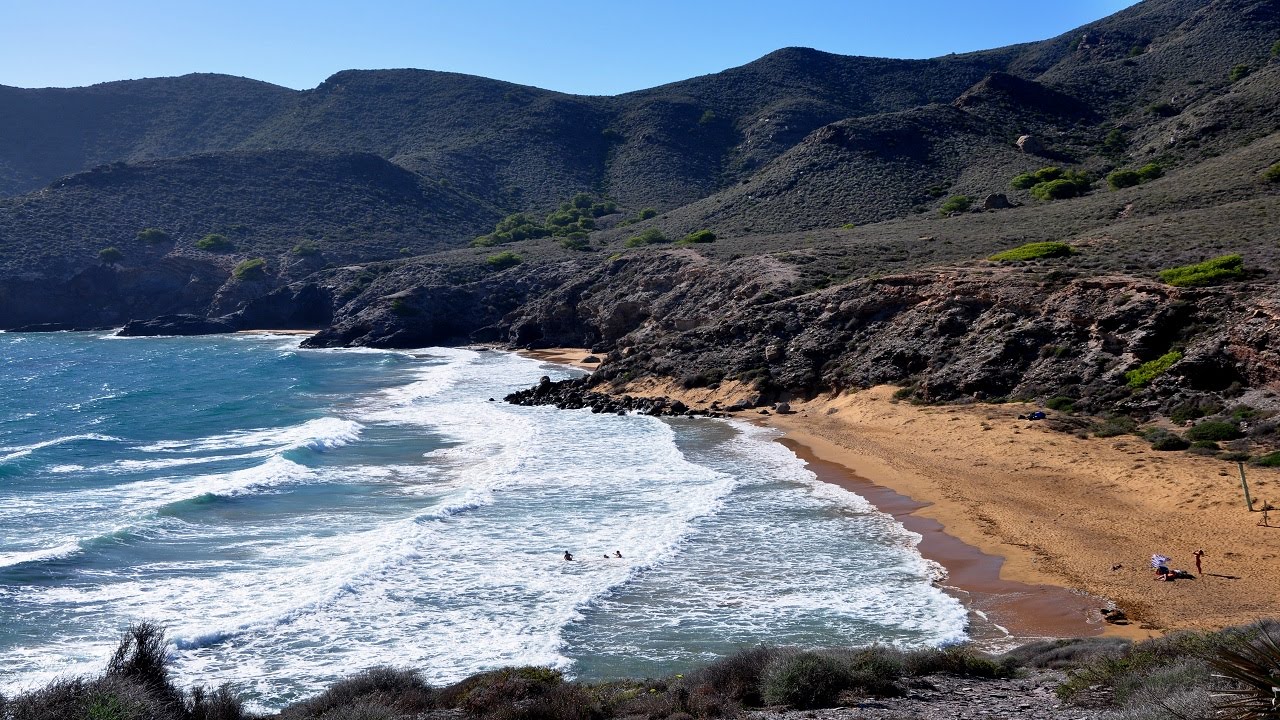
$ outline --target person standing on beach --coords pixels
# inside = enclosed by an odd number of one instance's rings
[[[1193,554],[1195,559],[1196,573],[1198,575],[1202,574],[1201,559],[1206,553],[1202,549],[1197,549]]]

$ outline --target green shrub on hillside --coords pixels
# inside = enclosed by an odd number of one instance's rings
[[[235,251],[235,245],[226,236],[216,233],[209,233],[194,244],[196,248],[202,250],[219,253],[225,253]]]
[[[1107,182],[1112,189],[1120,189],[1135,186],[1158,178],[1163,175],[1163,168],[1159,165],[1152,162],[1136,170],[1117,170],[1107,176]]]
[[[967,211],[971,206],[973,201],[970,197],[962,195],[957,195],[949,198],[940,206],[940,212],[945,215],[954,213]]]
[[[311,242],[304,240],[296,244],[291,250],[291,254],[302,257],[318,256],[321,252],[318,246]]]
[[[1271,57],[1280,57],[1280,40],[1278,40],[1271,46]]]
[[[1075,409],[1075,403],[1074,399],[1066,396],[1057,396],[1045,402],[1046,407],[1053,410],[1065,413],[1072,413]]]
[[[710,230],[703,229],[690,233],[675,244],[680,245],[711,243],[716,240],[716,235]]]
[[[1057,242],[1034,242],[990,256],[988,260],[1000,262],[1022,261],[1070,256],[1076,252],[1074,248],[1067,243]]]
[[[494,269],[501,270],[516,266],[522,263],[523,259],[519,254],[509,251],[502,252],[488,256],[485,261],[488,266]]]
[[[157,228],[145,228],[136,234],[137,239],[143,242],[150,243],[161,243],[170,240],[169,234],[162,230]]]
[[[1039,184],[1059,179],[1064,176],[1064,172],[1061,167],[1049,166],[1031,173],[1026,173],[1016,176],[1012,179],[1010,184],[1013,189],[1030,189]]]
[[[245,281],[256,281],[266,279],[266,259],[260,258],[247,259],[239,263],[233,270],[232,275],[236,280]]]
[[[1105,137],[1102,144],[1103,153],[1109,156],[1114,157],[1122,155],[1128,147],[1128,141],[1123,130],[1119,128],[1114,128]]]
[[[1194,287],[1212,285],[1244,277],[1243,256],[1233,254],[1219,257],[1195,264],[1167,269],[1158,274],[1159,279],[1170,285],[1178,287]]]
[[[1179,114],[1180,110],[1172,104],[1165,101],[1161,101],[1153,104],[1147,107],[1146,112],[1151,115],[1159,117],[1171,117]]]
[[[1160,428],[1158,428],[1146,434],[1146,438],[1151,444],[1152,450],[1163,451],[1172,451],[1185,450],[1189,448],[1191,444],[1184,438],[1173,432]]]
[[[1133,170],[1118,170],[1111,173],[1107,176],[1108,185],[1114,190],[1137,186],[1141,183],[1141,178],[1137,172]]]
[[[1243,79],[1249,75],[1252,69],[1247,65],[1243,64],[1239,64],[1232,67],[1228,76],[1230,82],[1234,83]]]
[[[521,213],[508,215],[496,224],[493,232],[479,237],[472,241],[472,247],[487,247],[549,236],[566,237],[595,229],[595,218],[616,212],[616,203],[610,200],[597,200],[587,193],[578,193],[551,213],[540,223]]]
[[[561,247],[569,250],[584,251],[590,249],[590,245],[586,238],[586,233],[577,232],[563,238],[559,242]]]
[[[497,244],[504,244],[534,238],[544,237],[550,233],[544,226],[535,223],[522,213],[515,213],[505,217],[496,224],[494,231],[487,235],[476,238],[471,245],[478,247],[485,247]]]
[[[1145,387],[1157,377],[1164,373],[1177,362],[1182,359],[1183,355],[1180,351],[1172,351],[1156,359],[1145,363],[1136,368],[1125,373],[1127,384],[1130,388],[1139,389]]]
[[[1143,182],[1147,182],[1162,177],[1163,173],[1163,167],[1155,163],[1150,163],[1138,169],[1137,173]]]
[[[1090,189],[1091,181],[1085,173],[1074,170],[1067,170],[1054,166],[1049,166],[1031,173],[1025,173],[1014,177],[1009,184],[1015,189],[1030,190],[1033,196],[1041,200],[1065,199],[1082,195]]]
[[[1032,195],[1039,200],[1048,201],[1078,197],[1088,191],[1091,183],[1084,175],[1077,175],[1039,184],[1031,188]]]
[[[1280,467],[1280,451],[1276,451],[1253,459],[1251,464],[1266,467]]]
[[[1271,166],[1260,175],[1265,182],[1276,183],[1280,183],[1280,161]]]
[[[1225,421],[1207,420],[1188,429],[1185,433],[1186,438],[1194,442],[1205,441],[1223,441],[1237,439],[1243,435],[1237,423]]]
[[[114,246],[101,249],[98,254],[98,259],[105,264],[114,264],[123,259],[124,253]]]
[[[655,244],[660,244],[668,242],[668,241],[661,231],[655,228],[651,228],[638,235],[627,239],[624,246],[631,248]]]

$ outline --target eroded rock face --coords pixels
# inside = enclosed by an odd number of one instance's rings
[[[596,383],[658,376],[696,387],[728,378],[756,383],[762,404],[807,395],[887,383],[914,384],[918,396],[933,401],[1072,395],[1082,409],[1123,407],[1148,411],[1181,392],[1220,391],[1238,380],[1260,385],[1280,381],[1280,356],[1271,350],[1280,338],[1280,299],[1269,297],[1241,305],[1235,289],[1189,290],[1125,276],[1079,277],[1022,269],[987,267],[925,271],[858,281],[814,292],[793,294],[791,267],[762,257],[720,264],[690,251],[630,255],[605,263],[566,263],[508,270],[452,286],[429,281],[391,293],[408,275],[383,278],[337,312],[334,326],[309,342],[314,345],[363,344],[402,347],[443,342],[488,341],[520,347],[587,346],[607,355]],[[1183,349],[1185,359],[1136,396],[1125,386],[1125,372],[1176,347]]]

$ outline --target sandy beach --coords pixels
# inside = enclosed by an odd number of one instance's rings
[[[835,464],[846,472],[818,471],[823,478],[850,487],[924,536],[920,551],[950,569],[950,580],[973,609],[983,602],[1018,635],[1098,633],[1097,610],[1105,601],[1112,601],[1134,620],[1129,626],[1105,626],[1106,633],[1139,638],[1183,628],[1220,628],[1280,615],[1280,513],[1272,512],[1271,527],[1260,526],[1261,513],[1246,510],[1236,464],[1179,452],[1157,452],[1136,436],[1085,439],[1048,429],[1044,423],[1016,418],[1037,408],[1022,404],[946,406],[920,406],[893,400],[894,388],[886,386],[792,405],[792,413],[763,415],[751,410],[738,416],[777,427],[803,458]],[[626,387],[627,394],[676,397],[693,406],[732,402],[745,388],[687,391],[672,385],[646,381]],[[1256,507],[1266,500],[1280,506],[1280,470],[1245,466]],[[1153,552],[1170,557],[1172,568],[1189,570],[1197,578],[1157,583],[1149,563]],[[544,360],[578,365],[588,353],[581,349],[558,349],[529,354]],[[1194,550],[1204,549],[1203,572],[1196,572]],[[1053,594],[1043,586],[1070,589],[1073,594]]]

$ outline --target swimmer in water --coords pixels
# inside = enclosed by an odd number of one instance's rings
[[[564,561],[573,561],[573,557],[569,551],[565,551],[563,557]]]

